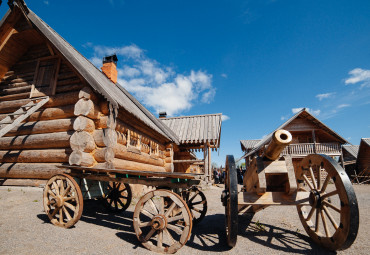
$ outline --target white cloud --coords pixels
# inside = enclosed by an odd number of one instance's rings
[[[317,116],[320,115],[321,110],[317,109],[319,110],[315,110],[308,108],[306,108],[307,111],[313,115]],[[301,107],[299,108],[292,108],[292,113],[295,114],[302,110],[303,108]]]
[[[361,86],[362,87],[370,87],[370,70],[366,70],[359,68],[355,68],[349,72],[350,77],[345,80],[345,83],[346,85],[351,84],[362,83]]]
[[[178,73],[174,71],[172,67],[165,66],[150,58],[145,55],[143,50],[135,45],[117,47],[95,46],[91,45],[94,51],[94,56],[89,60],[100,69],[102,62],[102,58],[107,55],[117,53],[119,60],[117,64],[118,78],[118,83],[124,87],[140,101],[147,106],[152,107],[157,113],[161,111],[166,111],[169,117],[190,109],[195,103],[210,103],[215,96],[216,90],[212,85],[212,76],[205,71],[199,70],[191,70],[186,73]]]
[[[227,74],[223,73],[222,72],[221,77],[222,77],[226,79],[228,77]]]
[[[332,96],[336,93],[333,92],[329,93],[319,94],[314,97],[318,98],[321,102],[321,100],[332,97]]]
[[[287,119],[286,118],[285,116],[281,116],[281,118],[280,118],[282,121]]]
[[[222,121],[225,121],[230,119],[230,117],[226,115],[222,115]]]
[[[350,104],[341,104],[336,107],[339,109],[349,107],[350,107]]]
[[[46,1],[43,1],[45,5],[49,5],[49,1],[45,0]]]

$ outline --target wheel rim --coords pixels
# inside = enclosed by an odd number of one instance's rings
[[[113,182],[109,182],[107,186],[107,190],[105,195],[104,198],[104,203],[108,210],[112,212],[116,212],[116,213],[125,211],[129,206],[131,202],[132,198],[132,194],[130,186],[128,184],[122,183]]]
[[[339,166],[337,162],[325,155],[309,155],[302,161],[300,173],[297,179],[300,184],[300,190],[310,192],[309,200],[310,206],[297,206],[300,219],[307,233],[312,239],[315,242],[327,249],[332,250],[346,249],[351,246],[357,236],[359,221],[358,206],[356,196],[350,181],[343,168]]]
[[[207,201],[205,196],[203,192],[201,191],[196,187],[193,187],[189,189],[182,192],[182,198],[184,199],[188,206],[191,212],[193,221],[193,225],[200,223],[205,216],[207,211]]]
[[[62,227],[67,228],[71,227],[78,222],[82,214],[83,206],[83,200],[81,191],[78,185],[74,179],[70,176],[65,174],[62,174],[51,177],[53,178],[49,179],[44,189],[43,199],[44,209],[50,220],[52,224]]]
[[[173,253],[180,249],[187,241],[190,237],[192,226],[191,213],[184,200],[179,195],[167,190],[156,190],[147,193],[139,200],[135,208],[133,222],[135,232],[140,242],[142,242],[143,246],[152,251],[163,253]],[[175,208],[179,208],[181,212],[174,214],[172,212]]]
[[[228,155],[226,159],[225,170],[225,190],[226,194],[225,199],[226,199],[225,214],[226,218],[225,219],[226,234],[227,238],[227,243],[230,247],[234,247],[237,241],[238,219],[238,207],[237,180],[237,176],[234,158],[233,156]]]

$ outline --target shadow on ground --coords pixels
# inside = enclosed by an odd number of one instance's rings
[[[328,254],[330,252],[313,243],[309,237],[303,233],[274,226],[257,221],[253,221],[253,215],[239,215],[238,219],[239,223],[238,228],[238,242],[245,242],[247,239],[252,242],[271,248],[278,252],[289,252],[299,254]],[[118,230],[117,237],[134,245],[134,249],[142,246],[136,236],[132,224],[133,212],[128,211],[118,214],[109,213],[102,205],[99,200],[84,200],[84,211],[80,220],[92,224]],[[200,251],[208,251],[221,252],[230,250],[227,244],[224,224],[225,218],[224,214],[207,215],[202,222],[197,225],[193,226],[192,233],[186,245]],[[36,216],[45,223],[50,223],[46,214],[40,214]]]

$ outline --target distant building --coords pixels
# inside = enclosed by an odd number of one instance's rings
[[[349,142],[311,114],[304,108],[263,139],[259,140],[240,140],[242,151],[246,153],[246,166],[248,169],[248,165],[251,160],[249,153],[256,148],[270,139],[273,133],[274,132],[279,129],[284,129],[292,133],[292,143],[283,150],[282,155],[292,155],[294,166],[297,166],[304,157],[310,154],[325,154],[334,158],[339,158],[342,154],[342,145],[348,144]]]
[[[357,176],[355,181],[359,182],[360,183],[369,183],[370,179],[370,138],[362,138],[360,144],[358,153],[357,157],[356,166]]]

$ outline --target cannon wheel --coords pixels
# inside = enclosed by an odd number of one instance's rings
[[[44,209],[50,220],[52,224],[60,227],[69,228],[76,224],[80,218],[82,214],[83,208],[83,198],[81,190],[76,181],[70,176],[66,174],[58,174],[49,179],[44,189],[43,196],[43,201]]]
[[[194,186],[189,189],[182,191],[181,194],[182,197],[187,204],[192,214],[193,224],[194,225],[195,225],[201,222],[201,220],[205,217],[207,210],[207,201],[205,196],[204,193]]]
[[[226,198],[225,204],[225,217],[226,215],[225,223],[226,229],[227,243],[230,247],[234,247],[237,241],[238,221],[238,203],[237,180],[237,175],[234,158],[231,154],[226,157],[225,172],[225,189],[226,195],[225,200]]]
[[[355,193],[351,183],[347,175],[342,167],[329,156],[317,155],[310,155],[303,159],[301,165],[302,169],[297,182],[305,183],[305,187],[299,188],[310,192],[309,202],[310,206],[297,206],[300,219],[307,233],[312,239],[312,240],[325,248],[333,251],[346,249],[351,246],[357,236],[359,224],[359,214],[358,205]],[[321,170],[326,170],[327,175],[324,182],[322,182],[324,171]],[[331,183],[336,185],[327,185]]]
[[[152,251],[162,253],[175,253],[189,240],[192,228],[192,215],[185,201],[177,194],[168,190],[155,190],[147,193],[139,200],[135,208],[133,219],[133,225],[137,236],[140,242],[142,242],[143,246]],[[172,214],[174,209],[180,209],[181,213]]]
[[[109,182],[107,186],[107,191],[103,198],[104,200],[104,204],[108,210],[112,212],[119,213],[125,211],[129,206],[131,202],[132,198],[132,192],[130,187],[128,184],[116,182]]]

